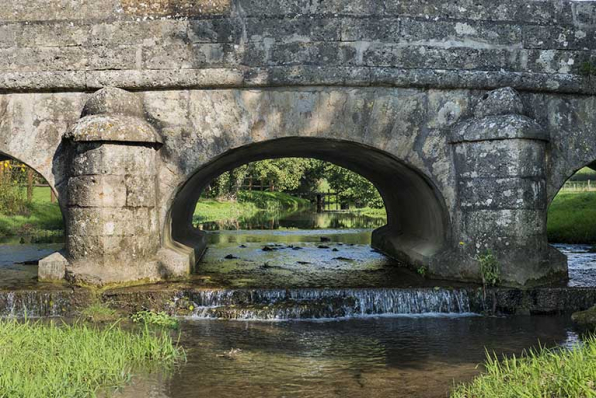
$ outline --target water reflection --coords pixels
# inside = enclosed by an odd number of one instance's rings
[[[380,227],[386,224],[386,219],[383,217],[372,217],[356,212],[326,212],[318,213],[312,210],[305,210],[296,212],[279,212],[275,213],[267,212],[259,212],[252,217],[204,223],[195,223],[197,228],[210,231],[223,230],[265,230],[288,229],[303,229],[307,230],[328,229],[372,229]]]
[[[183,322],[181,342],[187,349],[188,362],[178,373],[164,380],[154,376],[136,380],[134,385],[124,390],[123,397],[151,396],[160,397],[278,397],[289,396],[312,397],[445,397],[453,384],[469,380],[482,370],[476,366],[485,359],[485,348],[500,354],[518,354],[540,342],[548,346],[566,344],[571,333],[568,319],[559,317],[526,317],[492,318],[405,318],[356,320],[321,323],[311,322],[285,322],[277,323],[209,321]]]

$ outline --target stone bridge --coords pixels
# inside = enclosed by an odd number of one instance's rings
[[[5,0],[0,12],[0,154],[26,163],[44,176],[57,193],[66,222],[66,249],[41,261],[40,279],[68,278],[78,283],[101,284],[182,278],[191,272],[206,248],[205,236],[191,226],[191,215],[197,198],[211,177],[243,163],[266,158],[297,156],[320,158],[347,167],[370,179],[382,194],[388,213],[388,224],[373,233],[373,246],[413,267],[425,267],[431,277],[477,281],[481,279],[477,257],[489,249],[498,256],[505,285],[532,285],[566,277],[566,258],[547,244],[546,219],[548,205],[570,175],[596,160],[596,3],[559,0],[373,0]]]

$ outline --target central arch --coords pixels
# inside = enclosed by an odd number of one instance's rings
[[[193,228],[192,217],[198,199],[211,180],[223,173],[244,164],[265,159],[288,157],[308,157],[330,162],[358,173],[373,183],[383,198],[387,214],[387,224],[372,233],[372,246],[390,256],[412,266],[425,266],[436,255],[444,249],[450,237],[449,215],[443,198],[433,182],[419,171],[388,153],[369,146],[349,141],[324,138],[302,137],[288,137],[251,144],[227,151],[197,170],[180,189],[171,206],[164,236],[166,245],[176,248],[182,245],[194,250],[195,262],[199,261],[207,247],[206,232]]]

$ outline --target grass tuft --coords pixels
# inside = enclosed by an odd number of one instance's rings
[[[577,346],[572,349],[548,349],[543,347],[531,350],[519,357],[512,356],[499,361],[496,355],[487,354],[487,359],[485,365],[486,370],[484,374],[475,378],[471,383],[455,387],[451,395],[452,398],[513,398],[526,397],[530,398],[547,397],[596,397],[596,338],[593,336],[586,339],[583,344]]]
[[[169,334],[163,333],[158,335],[149,331],[146,327],[138,332],[123,331],[116,322],[107,328],[100,328],[80,323],[69,325],[64,323],[33,321],[1,320],[0,326],[0,396],[5,397],[43,398],[48,397],[93,397],[102,391],[120,387],[130,380],[134,371],[149,370],[156,366],[170,367],[184,358],[184,352],[174,344]]]
[[[172,329],[176,329],[180,326],[178,320],[171,316],[163,312],[156,312],[144,310],[145,311],[140,311],[132,315],[131,319],[136,323],[142,323],[146,325],[157,326]]]

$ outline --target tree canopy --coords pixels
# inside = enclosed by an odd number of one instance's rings
[[[231,200],[235,199],[240,189],[257,189],[293,193],[312,193],[324,191],[336,192],[342,203],[363,207],[383,208],[382,198],[372,183],[360,175],[347,169],[325,161],[309,158],[281,158],[279,159],[270,159],[249,163],[222,174],[209,185],[208,196]]]

